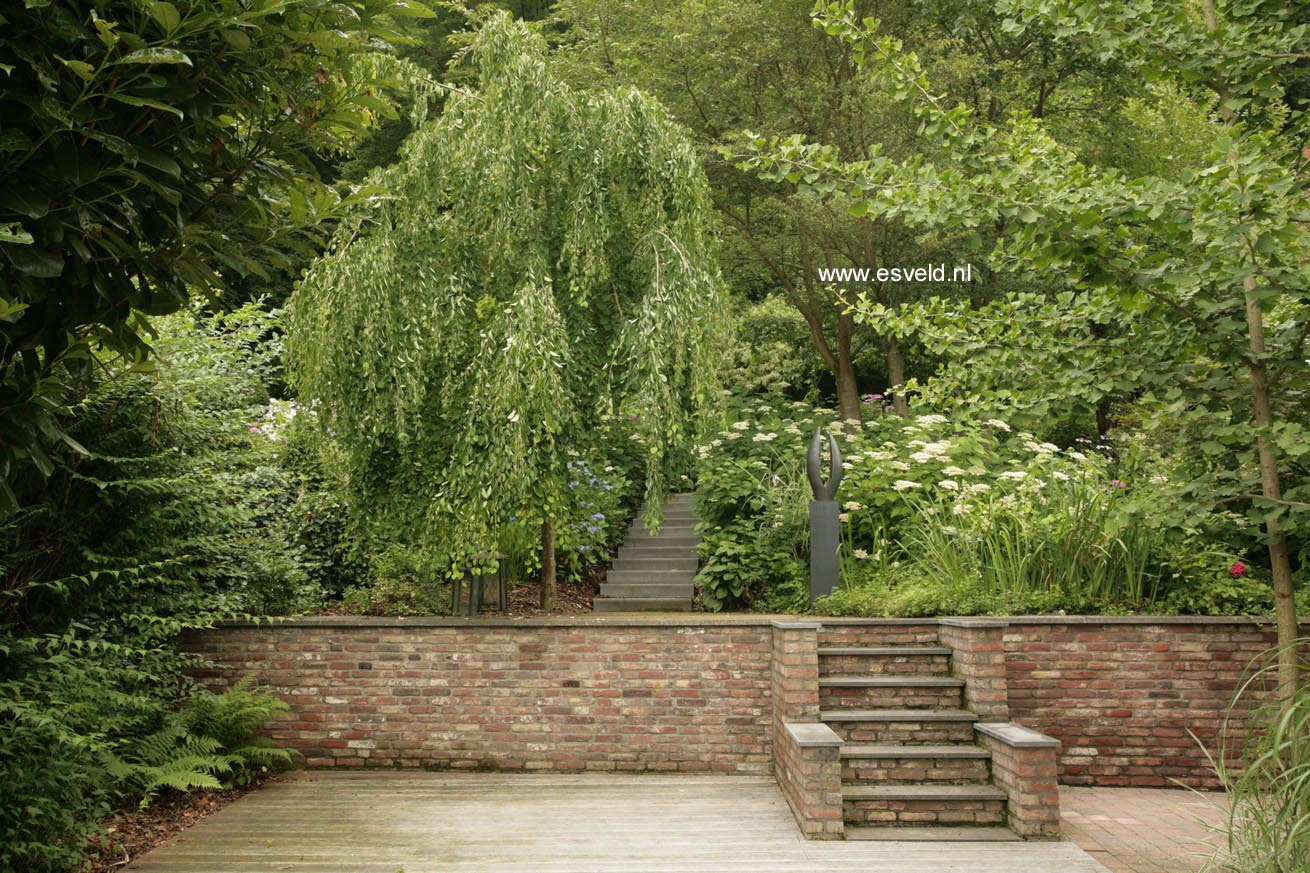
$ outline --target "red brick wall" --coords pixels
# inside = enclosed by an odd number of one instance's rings
[[[252,673],[291,705],[291,715],[269,732],[274,739],[303,753],[309,766],[468,768],[476,767],[576,770],[771,772],[770,628],[766,621],[747,625],[684,624],[672,626],[499,623],[470,627],[435,620],[426,625],[366,620],[351,625],[310,620],[281,626],[231,627],[190,635],[183,644],[221,665],[201,676],[215,686]]]
[[[1176,787],[1175,778],[1190,786],[1213,787],[1217,782],[1203,748],[1216,755],[1232,699],[1255,659],[1275,644],[1270,625],[1232,619],[1071,619],[1013,618],[1005,632],[1009,717],[1013,721],[1061,740],[1060,781],[1069,785]],[[1238,751],[1248,730],[1246,705],[1234,714],[1226,734],[1229,753]],[[1264,699],[1263,693],[1247,700]]]

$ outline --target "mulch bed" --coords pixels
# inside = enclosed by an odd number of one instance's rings
[[[129,807],[115,812],[101,822],[103,832],[89,836],[88,873],[109,873],[120,870],[140,856],[252,790],[276,777],[268,776],[242,788],[217,791],[200,791],[189,794],[172,794],[160,798],[145,810]]]

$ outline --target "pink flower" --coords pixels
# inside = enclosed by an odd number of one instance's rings
[[[1115,479],[1110,483],[1113,488],[1122,489],[1127,487],[1127,483],[1121,480]]]
[[[1247,566],[1240,560],[1232,564],[1232,565],[1229,569],[1230,574],[1235,578],[1239,578],[1246,574]]]

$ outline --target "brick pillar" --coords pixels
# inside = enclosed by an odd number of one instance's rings
[[[1058,740],[1012,723],[977,723],[974,727],[984,747],[990,751],[993,782],[1007,793],[1007,822],[1016,833],[1026,838],[1056,838],[1059,834],[1060,813],[1058,785],[1058,760],[1060,744]]]
[[[952,666],[954,675],[965,681],[965,705],[983,722],[1003,722],[1009,719],[1004,633],[1009,624],[1003,620],[974,618],[939,619],[939,638],[943,646],[953,649]]]
[[[772,626],[771,683],[774,733],[776,738],[783,722],[818,722],[819,706],[818,669],[818,632],[821,626],[817,621],[783,621],[773,620]]]
[[[810,839],[843,839],[844,833],[840,756],[843,741],[826,724],[811,722],[807,723],[785,723],[774,747],[777,760],[775,771],[779,785],[804,836]]]
[[[829,727],[819,722],[818,643],[819,621],[774,621],[772,626],[771,677],[772,717],[772,744],[775,776],[804,836],[811,839],[842,839],[844,831],[842,814],[840,748],[843,742]]]

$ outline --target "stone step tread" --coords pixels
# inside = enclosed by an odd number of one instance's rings
[[[1005,842],[1022,841],[1022,838],[1008,828],[993,826],[962,826],[958,827],[895,825],[867,825],[857,826],[847,825],[844,832],[846,840],[867,841],[942,842]]]
[[[920,646],[853,647],[818,647],[818,656],[944,656],[949,657],[953,653],[951,649],[944,647]]]
[[[630,558],[616,558],[613,563],[609,565],[609,570],[615,570],[619,573],[640,573],[644,570],[655,570],[661,572],[676,570],[686,573],[695,573],[700,564],[694,554],[684,557]],[[636,563],[641,560],[641,564]]]
[[[692,601],[691,597],[683,598],[637,598],[597,597],[593,600],[593,610],[604,612],[627,611],[692,611]]]
[[[899,708],[895,709],[861,710],[821,710],[819,720],[827,722],[977,722],[978,716],[972,711],[948,709],[918,709]]]
[[[842,785],[842,800],[907,801],[939,800],[944,801],[1006,800],[1008,795],[1002,790],[992,785],[983,783],[959,784],[920,784]]]
[[[662,584],[644,585],[607,585],[603,584],[600,589],[600,596],[611,598],[684,598],[690,600],[694,594],[694,587],[690,585],[666,585]]]
[[[645,541],[628,541],[620,546],[620,554],[633,554],[643,552],[652,552],[658,554],[676,551],[677,552],[695,554],[700,541],[689,539],[685,542],[681,542],[656,538]]]
[[[964,744],[946,745],[901,745],[847,744],[840,749],[841,758],[866,759],[894,759],[909,758],[932,759],[991,759],[991,752],[978,746]]]
[[[606,581],[615,584],[692,584],[696,574],[694,570],[685,569],[671,570],[637,570],[609,570],[606,575]]]
[[[879,677],[849,676],[824,676],[818,680],[820,687],[877,688],[964,688],[965,682],[958,678],[939,676],[907,676]]]

